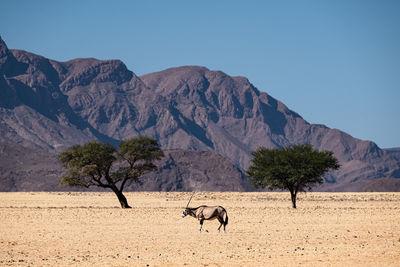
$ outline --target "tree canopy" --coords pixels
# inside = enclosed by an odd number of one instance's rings
[[[333,156],[333,152],[329,151],[322,151],[314,150],[310,144],[292,145],[284,148],[274,149],[269,149],[262,147],[251,153],[253,156],[252,164],[246,172],[252,185],[257,188],[264,188],[268,187],[271,191],[277,189],[290,191],[293,208],[296,208],[296,197],[298,192],[309,190],[315,185],[323,183],[323,175],[331,169],[337,170],[340,166],[337,159]]]
[[[59,159],[63,165],[67,168],[67,172],[62,178],[61,185],[68,186],[78,186],[85,187],[96,186],[104,188],[110,188],[117,196],[120,202],[122,208],[130,208],[125,197],[122,193],[126,185],[130,185],[133,182],[140,183],[140,177],[146,173],[157,169],[153,162],[160,159],[164,155],[156,140],[146,137],[136,137],[120,143],[118,149],[109,144],[100,143],[96,141],[90,142],[84,145],[74,145],[59,155]]]

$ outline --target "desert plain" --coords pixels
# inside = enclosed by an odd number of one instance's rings
[[[400,266],[400,193],[303,193],[298,196],[297,209],[291,208],[289,193],[256,192],[244,193],[197,192],[189,206],[208,205],[221,205],[226,208],[229,218],[226,232],[217,233],[218,220],[204,222],[204,227],[208,232],[199,232],[199,222],[190,216],[182,218],[181,214],[191,194],[186,192],[129,192],[125,194],[132,209],[121,209],[114,193],[22,192],[10,193],[0,193],[0,266],[301,266]]]

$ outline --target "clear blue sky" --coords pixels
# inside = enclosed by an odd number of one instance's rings
[[[100,59],[121,59],[135,74],[140,75],[182,65],[201,65],[213,70],[221,70],[230,75],[246,76],[259,90],[266,92],[281,101],[311,123],[318,123],[342,130],[357,138],[374,141],[381,147],[400,147],[400,1],[377,0],[373,1],[364,0],[266,1],[99,1],[34,1],[2,0],[0,7],[0,34],[10,48],[27,50],[55,60],[64,61],[79,57],[94,57]]]

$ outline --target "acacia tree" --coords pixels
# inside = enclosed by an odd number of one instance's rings
[[[340,166],[337,159],[333,156],[333,152],[327,151],[322,151],[314,150],[309,143],[304,145],[292,145],[285,148],[275,149],[269,149],[262,147],[251,153],[254,156],[252,164],[246,172],[253,186],[257,188],[263,188],[267,187],[271,190],[279,189],[289,191],[291,195],[291,200],[294,208],[296,208],[296,201],[297,193],[310,189],[317,184],[323,183],[322,175],[331,169],[337,170]]]
[[[152,162],[159,159],[164,156],[156,140],[146,137],[136,137],[120,143],[118,149],[109,144],[100,143],[95,141],[82,145],[76,145],[69,148],[59,155],[59,159],[63,165],[67,168],[67,173],[62,178],[61,185],[68,186],[78,186],[85,187],[96,186],[111,189],[117,196],[122,208],[131,208],[128,204],[126,197],[122,193],[126,185],[130,185],[133,182],[142,183],[139,179],[142,175],[157,168]]]

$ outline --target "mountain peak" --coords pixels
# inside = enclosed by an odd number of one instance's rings
[[[77,85],[86,85],[92,82],[112,82],[118,84],[118,85],[131,80],[133,76],[133,72],[129,71],[124,63],[120,60],[100,60],[93,58],[78,58],[65,62],[61,63],[67,71],[65,75],[65,80],[61,86],[64,91],[67,91],[73,87]]]
[[[175,73],[173,72],[181,73],[185,73],[189,72],[191,73],[196,72],[203,73],[209,71],[209,69],[203,66],[191,65],[186,65],[184,66],[174,67],[163,70],[158,73]]]
[[[207,71],[208,73],[209,69],[208,68],[201,66],[179,66],[181,67],[176,67],[170,68],[157,72],[149,73],[141,76],[142,79],[152,78],[150,79],[155,80],[163,79],[166,77],[172,77],[169,79],[180,78],[178,79],[183,79],[188,78],[192,76],[204,76]]]
[[[5,42],[2,38],[0,34],[0,51],[7,50],[8,50],[7,46]]]
[[[7,60],[8,56],[9,58],[10,53],[6,44],[0,36],[0,72],[1,70],[2,65],[4,65]]]
[[[6,44],[0,35],[0,75],[13,76],[20,74],[23,67],[21,64],[19,64],[13,55],[8,48]]]

